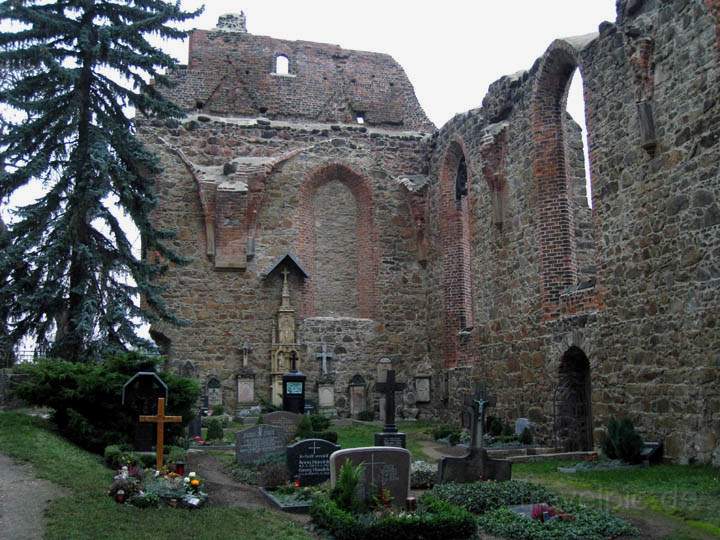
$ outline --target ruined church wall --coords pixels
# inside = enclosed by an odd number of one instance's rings
[[[156,181],[161,203],[154,215],[157,224],[175,230],[178,236],[168,243],[191,263],[182,267],[171,265],[159,283],[167,287],[163,295],[171,310],[189,323],[186,327],[156,324],[152,331],[167,343],[172,369],[180,369],[187,360],[196,365],[201,383],[216,375],[222,383],[224,404],[232,411],[235,405],[235,378],[241,366],[243,342],[251,343],[250,364],[256,371],[256,395],[268,400],[271,343],[283,277],[276,273],[262,279],[279,257],[293,252],[310,275],[311,282],[303,283],[296,272],[290,275],[291,304],[297,310],[298,340],[302,346],[300,367],[308,376],[308,398],[317,402],[316,385],[321,364],[315,359],[323,341],[334,358],[330,364],[335,374],[335,393],[339,414],[349,413],[348,384],[353,375],[360,373],[368,384],[368,400],[370,404],[378,359],[389,356],[402,376],[411,372],[415,361],[426,354],[425,336],[426,304],[424,275],[416,253],[415,232],[406,196],[396,177],[423,174],[427,161],[429,137],[421,133],[392,133],[352,126],[312,126],[248,121],[244,124],[206,116],[201,122],[191,118],[178,125],[146,121],[141,127],[141,136],[161,158],[164,172]],[[245,269],[216,269],[212,257],[206,256],[207,236],[197,184],[187,166],[178,157],[178,150],[188,160],[200,167],[219,167],[237,157],[252,156],[259,158],[284,156],[262,180],[252,179],[248,194],[260,201],[253,230],[254,248]],[[307,304],[314,274],[312,269],[322,264],[324,275],[335,276],[336,296],[331,298],[332,309],[343,305],[345,278],[364,262],[348,256],[346,250],[318,244],[313,261],[304,260],[304,231],[316,232],[316,225],[331,226],[322,219],[325,211],[338,218],[343,235],[352,236],[351,224],[362,220],[361,210],[370,212],[371,231],[357,231],[357,235],[370,241],[371,272],[356,279],[366,279],[373,298],[370,313],[360,317],[355,305],[352,317],[332,316],[321,306],[315,311]],[[338,187],[333,180],[346,170],[358,175],[341,184],[352,191],[362,182],[368,191],[336,199],[304,188],[330,166],[330,187]],[[355,196],[367,198],[346,212],[335,205],[348,203]],[[313,196],[314,215],[303,213],[305,195]],[[323,302],[323,295],[315,295],[315,301]],[[243,214],[234,217],[242,222]]]
[[[429,198],[429,228],[431,255],[428,275],[429,305],[442,306],[447,300],[443,287],[447,272],[440,251],[443,241],[442,168],[454,140],[464,148],[469,170],[472,247],[472,267],[475,326],[467,336],[448,335],[442,309],[429,312],[430,353],[438,373],[446,371],[450,388],[443,388],[443,375],[436,380],[439,411],[456,420],[462,395],[470,390],[469,378],[484,380],[499,399],[495,413],[509,420],[528,415],[537,425],[540,439],[553,443],[554,403],[561,357],[574,344],[589,357],[595,444],[610,416],[631,416],[646,440],[664,439],[667,457],[680,461],[720,462],[720,333],[717,328],[720,240],[718,157],[719,108],[717,21],[704,1],[679,1],[620,4],[617,25],[602,24],[598,38],[574,53],[573,42],[556,42],[527,73],[504,78],[493,85],[481,108],[458,116],[441,129],[432,159]],[[568,244],[553,245],[556,229],[573,230],[577,217],[557,212],[558,197],[547,197],[553,175],[562,165],[550,151],[556,132],[542,124],[544,110],[533,107],[557,90],[558,79],[542,73],[564,76],[572,59],[579,62],[584,79],[590,143],[597,283],[589,289],[578,289],[582,270],[551,267],[552,255]],[[636,103],[640,99],[653,104],[656,144],[645,149]]]

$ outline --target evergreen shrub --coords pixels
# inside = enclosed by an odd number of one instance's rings
[[[47,407],[53,410],[51,418],[61,434],[85,449],[98,453],[102,452],[106,446],[132,442],[138,418],[121,405],[122,388],[130,377],[139,371],[155,371],[159,360],[135,352],[109,356],[99,363],[80,363],[49,359],[22,365],[18,369],[27,376],[14,388],[14,395],[34,406]],[[159,373],[168,388],[167,414],[183,416],[183,424],[168,424],[166,428],[169,443],[182,433],[182,426],[191,420],[194,414],[194,406],[201,390],[196,381],[170,373]]]
[[[635,429],[632,421],[628,418],[619,419],[611,418],[608,425],[607,434],[602,443],[602,450],[604,455],[610,459],[619,459],[631,464],[639,463],[641,460],[641,452],[643,445],[642,439]]]

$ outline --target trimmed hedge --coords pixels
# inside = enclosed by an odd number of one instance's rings
[[[436,485],[429,493],[441,500],[460,506],[473,513],[480,514],[506,506],[544,502],[550,504],[555,504],[559,502],[559,497],[555,494],[541,485],[522,481],[511,480],[501,482],[491,481],[467,483],[449,483]]]
[[[311,507],[310,514],[316,525],[328,531],[338,540],[416,540],[420,538],[424,540],[461,540],[471,538],[475,535],[477,528],[474,516],[465,510],[426,494],[420,499],[417,512],[411,513],[407,512],[379,514],[374,513],[355,515],[338,507],[334,501],[323,496],[316,497]]]

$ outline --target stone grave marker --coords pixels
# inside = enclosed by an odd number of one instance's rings
[[[386,374],[386,381],[381,383],[376,383],[375,387],[376,391],[385,392],[385,422],[383,432],[374,434],[374,442],[375,446],[379,446],[398,447],[405,448],[406,442],[406,434],[399,432],[395,422],[395,392],[405,389],[405,384],[395,382],[395,370],[388,370]]]
[[[439,463],[438,472],[439,482],[471,482],[481,480],[495,480],[502,481],[511,479],[511,468],[512,464],[510,461],[490,458],[482,445],[482,429],[485,419],[485,412],[488,407],[494,405],[494,399],[488,397],[484,389],[477,385],[475,392],[463,414],[463,422],[469,421],[471,429],[471,442],[468,454],[461,457],[442,457]]]
[[[276,411],[263,415],[263,420],[265,424],[272,425],[281,428],[285,433],[287,443],[295,437],[299,424],[303,415],[287,411]]]
[[[122,394],[122,405],[136,421],[133,446],[136,451],[147,452],[152,451],[155,441],[155,427],[149,424],[137,423],[137,418],[142,415],[153,415],[157,413],[158,398],[168,399],[168,388],[155,372],[139,372],[134,375],[124,384]]]
[[[215,407],[223,404],[222,395],[222,390],[221,383],[219,379],[215,377],[208,378],[207,387],[208,404],[211,409]]]
[[[285,431],[280,427],[271,425],[261,424],[236,433],[236,461],[239,463],[253,463],[274,454],[280,454],[285,451],[287,443]]]
[[[526,418],[518,418],[515,423],[515,435],[519,436],[523,433],[525,429],[532,429],[532,424],[530,420]]]
[[[430,388],[431,388],[431,376],[415,376],[416,402],[419,403],[429,403],[431,400]]]
[[[352,377],[352,378],[349,384],[350,402],[350,411],[351,417],[356,418],[361,413],[367,410],[367,385],[365,380],[361,375],[357,374]]]
[[[358,488],[358,496],[364,500],[369,500],[378,493],[380,489],[388,489],[392,497],[392,505],[404,509],[410,488],[410,466],[411,456],[409,451],[403,448],[387,447],[366,447],[335,451],[330,457],[330,464],[331,486],[335,487],[339,476],[340,468],[348,460],[354,465],[363,465],[363,473]]]
[[[340,446],[325,440],[319,439],[305,439],[287,447],[287,464],[291,479],[299,480],[301,486],[316,485],[330,479],[330,467],[329,463],[330,455],[335,451],[340,450]]]

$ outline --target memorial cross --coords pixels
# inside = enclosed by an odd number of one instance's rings
[[[483,444],[483,440],[485,421],[485,416],[487,408],[495,406],[496,402],[495,398],[488,396],[486,388],[482,384],[478,383],[475,387],[475,391],[470,403],[469,410],[471,417],[471,448],[481,448]]]
[[[296,373],[297,369],[297,355],[296,351],[292,350],[290,354],[291,366],[291,371]]]
[[[383,429],[383,433],[395,433],[399,430],[395,424],[395,392],[404,390],[406,386],[404,383],[396,383],[395,378],[395,370],[387,370],[386,382],[376,383],[375,387],[376,391],[380,392],[385,394],[385,425]]]
[[[153,416],[147,415],[142,415],[138,418],[141,423],[146,422],[157,423],[156,466],[157,470],[161,470],[163,463],[164,439],[164,423],[177,423],[182,422],[182,416],[165,416],[165,398],[158,398],[158,402],[157,415]]]
[[[328,371],[328,360],[333,360],[333,355],[327,351],[327,346],[323,341],[322,345],[322,349],[321,353],[316,353],[316,359],[321,361],[321,375],[327,375]]]
[[[242,346],[243,360],[242,367],[247,369],[248,365],[248,359],[249,353],[253,350],[251,345],[249,341],[245,341]]]

